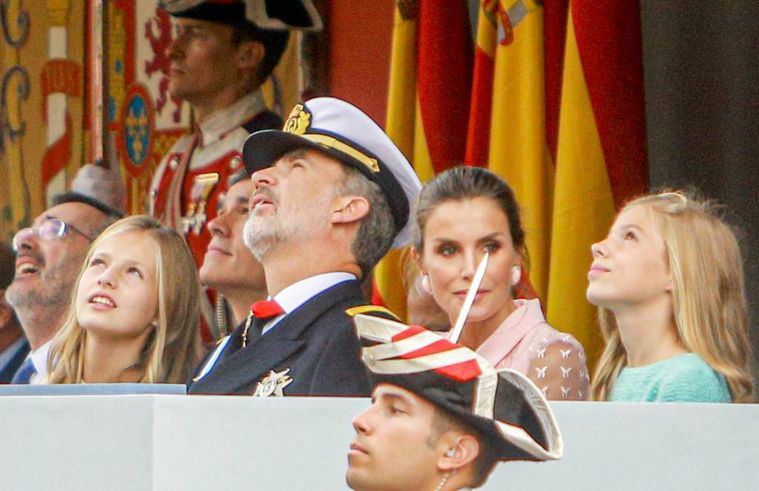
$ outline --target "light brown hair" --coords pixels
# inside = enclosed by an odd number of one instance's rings
[[[198,333],[200,284],[193,259],[185,240],[174,230],[163,225],[151,217],[142,215],[122,219],[109,226],[91,245],[77,280],[72,301],[67,312],[63,326],[54,338],[48,362],[50,383],[82,383],[85,347],[88,332],[79,325],[76,315],[76,293],[80,280],[98,245],[106,239],[122,233],[138,231],[147,234],[155,243],[158,295],[158,324],[146,343],[135,365],[128,368],[140,371],[139,383],[183,383],[199,360],[199,342]]]
[[[725,376],[734,402],[751,402],[753,398],[752,354],[748,333],[748,313],[745,293],[742,257],[736,234],[718,212],[718,207],[691,191],[666,191],[634,199],[625,206],[623,211],[635,206],[645,206],[650,209],[664,241],[673,284],[672,297],[675,321],[679,338],[688,351],[698,354],[717,372]],[[599,314],[601,329],[606,345],[596,370],[591,389],[592,399],[607,400],[620,371],[626,363],[626,354],[613,313],[601,307]]]

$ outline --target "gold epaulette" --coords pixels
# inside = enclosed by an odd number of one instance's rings
[[[391,311],[383,306],[371,305],[362,305],[347,309],[345,311],[348,316],[353,317],[360,314],[376,315],[380,317],[387,318],[398,321],[400,322],[400,318]]]

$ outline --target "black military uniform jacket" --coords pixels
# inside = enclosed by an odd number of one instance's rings
[[[210,372],[200,378],[193,378],[188,384],[188,392],[192,394],[229,394],[262,395],[339,396],[370,396],[370,386],[366,370],[360,359],[360,346],[351,319],[346,310],[366,303],[362,297],[359,281],[344,281],[318,294],[286,316],[268,333],[234,352],[223,352]],[[238,347],[243,324],[235,330],[224,351]],[[206,363],[199,366],[199,373]]]
[[[25,360],[30,351],[30,347],[27,340],[25,338],[22,343],[18,347],[15,353],[10,358],[5,365],[0,366],[0,383],[5,384],[10,383],[17,370],[18,370]]]

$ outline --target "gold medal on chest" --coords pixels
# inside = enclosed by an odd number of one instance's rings
[[[193,184],[191,191],[191,199],[187,206],[187,211],[185,215],[182,219],[183,231],[185,235],[191,232],[199,236],[207,220],[207,208],[211,193],[215,186],[220,181],[220,174],[215,172],[201,174],[194,177]]]
[[[261,379],[258,383],[255,390],[252,395],[255,397],[269,397],[273,396],[280,397],[284,396],[283,389],[293,382],[293,380],[288,374],[290,369],[288,368],[280,372],[270,371],[268,375]]]

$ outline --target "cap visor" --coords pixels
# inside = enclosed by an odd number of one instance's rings
[[[245,164],[247,172],[251,174],[259,170],[270,167],[283,156],[292,151],[299,149],[304,149],[324,150],[321,146],[297,135],[279,130],[263,130],[250,135],[245,142],[243,148],[243,160]]]

